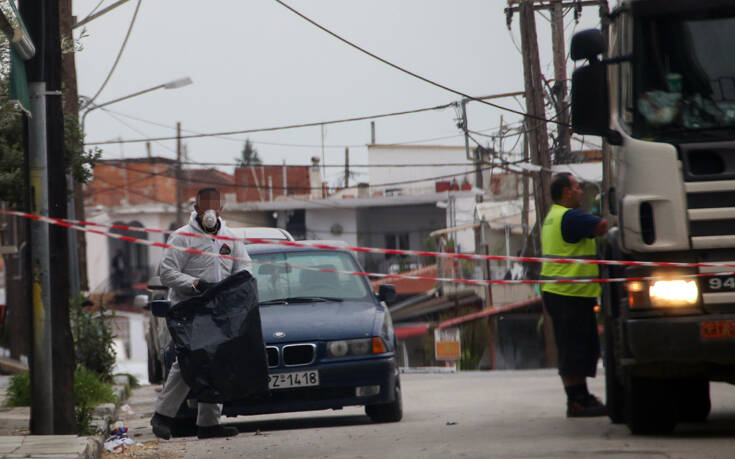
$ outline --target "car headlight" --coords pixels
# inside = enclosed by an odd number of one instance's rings
[[[699,297],[699,289],[696,280],[664,280],[654,281],[649,288],[649,295],[652,306],[683,306],[696,305]]]
[[[327,357],[336,357],[353,356],[373,354],[378,354],[386,352],[386,347],[381,338],[378,337],[366,338],[346,340],[327,341]]]

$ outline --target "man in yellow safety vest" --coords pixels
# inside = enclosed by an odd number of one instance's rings
[[[599,283],[546,283],[541,286],[544,305],[552,321],[558,353],[559,371],[567,396],[567,417],[603,416],[607,414],[605,406],[593,395],[589,393],[585,378],[595,376],[600,352],[600,346],[594,309],[601,290]],[[559,173],[553,177],[550,188],[553,204],[545,218],[542,229],[542,252],[544,257],[569,258],[596,258],[595,237],[604,235],[607,231],[607,221],[579,209],[583,192],[576,178],[568,173]],[[599,274],[598,266],[593,264],[546,263],[542,265],[541,278],[555,280],[596,278]]]

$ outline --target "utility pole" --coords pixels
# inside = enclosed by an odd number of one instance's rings
[[[183,225],[183,214],[182,203],[183,199],[182,178],[181,155],[182,155],[181,140],[181,123],[177,121],[176,128],[176,134],[177,138],[176,143],[176,149],[177,157],[175,173],[176,185],[176,224],[178,228]]]
[[[565,102],[567,95],[567,84],[566,55],[564,33],[564,19],[562,2],[559,0],[550,2],[551,16],[552,44],[555,80],[552,91],[554,95],[557,117],[559,122],[558,127],[557,145],[558,149],[556,153],[559,159],[567,161],[572,160],[571,144],[569,123],[570,121],[569,108]]]
[[[541,76],[534,10],[532,0],[521,0],[519,7],[520,25],[522,44],[525,89],[527,112],[530,116],[525,119],[529,135],[529,148],[533,163],[540,166],[541,170],[537,172],[534,182],[534,193],[536,213],[536,225],[539,226],[539,222],[547,213],[551,205],[549,193],[551,160],[549,155],[547,126],[545,121],[544,98],[541,82]]]
[[[349,147],[345,147],[345,189],[349,188],[349,177],[350,173],[349,166]]]
[[[65,121],[79,125],[79,108],[76,76],[74,40],[72,30],[75,18],[72,14],[71,0],[59,0],[59,28],[62,46],[65,50],[62,54],[62,63],[61,76],[63,81],[62,88],[63,109]],[[82,290],[88,290],[86,262],[86,237],[84,232],[68,230],[70,289],[72,298],[76,298]],[[66,177],[67,183],[67,215],[69,219],[85,220],[82,185],[74,180],[72,173],[68,173]]]
[[[30,426],[31,434],[53,434],[53,398],[50,281],[49,229],[46,224],[30,224],[30,254],[32,275],[30,296],[33,310],[33,341],[31,359],[31,394],[32,400]],[[30,192],[31,214],[48,216],[48,181],[47,156],[45,59],[46,47],[46,18],[42,0],[20,2],[20,12],[28,27],[30,35],[37,45],[37,53],[26,65],[29,84],[29,92],[32,117],[28,124],[27,150],[30,181]]]

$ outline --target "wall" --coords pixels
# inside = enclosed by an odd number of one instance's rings
[[[357,218],[357,210],[353,208],[330,209],[326,208],[324,209],[308,209],[305,211],[306,229],[306,235],[307,239],[331,240],[340,240],[345,242],[350,245],[357,245],[357,235],[358,231]],[[334,225],[340,225],[342,228],[342,234],[334,234],[330,231]]]
[[[250,166],[248,167],[240,167],[235,169],[235,178],[238,202],[266,201],[271,200],[271,194],[268,186],[270,178],[272,185],[272,195],[273,199],[285,194],[283,179],[284,166]],[[297,166],[295,167],[286,167],[286,184],[288,195],[301,195],[310,193],[309,166]]]
[[[424,249],[423,242],[433,230],[444,228],[446,215],[445,209],[438,208],[433,204],[425,204],[423,205],[378,207],[360,208],[357,213],[358,231],[357,245],[372,247],[386,248],[386,234],[408,233],[409,249],[414,250]],[[392,261],[381,255],[362,255],[361,261],[369,271],[386,272]],[[413,259],[408,261],[417,264],[420,260]]]
[[[474,171],[475,167],[473,162],[466,160],[465,147],[441,146],[393,145],[368,145],[368,164],[431,164],[466,163],[466,166],[418,167],[369,167],[369,182],[373,187],[384,183],[401,182],[453,174],[464,174],[470,183],[475,184]],[[434,187],[434,181],[400,185],[396,185],[396,188],[419,188]],[[457,177],[457,181],[461,184],[464,177]]]

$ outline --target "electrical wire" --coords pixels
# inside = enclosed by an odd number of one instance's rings
[[[121,139],[105,141],[91,142],[85,142],[85,145],[98,145],[113,144],[136,143],[152,141],[159,141],[181,139],[185,139],[234,135],[261,132],[267,132],[306,127],[312,127],[373,119],[383,118],[403,115],[444,109],[453,105],[451,103],[437,106],[396,112],[373,115],[369,115],[325,121],[304,123],[263,128],[238,130],[234,131],[226,131],[214,133],[207,133],[184,135],[179,137],[175,136],[170,136],[153,138],[133,139]]]
[[[449,178],[454,178],[473,174],[476,170],[469,170],[464,172],[443,175],[424,178],[370,185],[371,188],[378,188],[426,182]],[[260,186],[252,184],[235,184],[222,181],[209,180],[205,180],[198,178],[182,178],[182,182],[193,183],[199,183],[240,188],[272,189],[277,190],[282,190],[289,189],[289,187],[279,186]],[[150,175],[163,175],[160,173],[152,173],[148,171],[137,169],[124,165],[108,163],[110,166],[138,173]],[[291,189],[306,190],[322,190],[322,187],[316,187],[296,186]],[[341,190],[352,189],[358,188],[356,185],[345,188],[341,188]],[[475,167],[471,164],[467,164],[468,167]],[[486,170],[491,168],[488,167],[480,170]]]
[[[314,21],[287,4],[281,0],[274,0],[279,4],[316,27],[341,41],[346,44],[371,57],[393,68],[436,87],[474,101],[502,110],[548,123],[564,124],[563,123],[527,113],[519,111],[470,96],[460,91],[456,90],[415,73],[397,65],[357,45]]]
[[[109,71],[107,76],[102,84],[92,98],[90,98],[83,108],[91,106],[106,86],[115,70],[120,60],[125,49],[130,36],[138,14],[142,0],[138,0],[134,13],[129,26],[125,37],[111,69]]]
[[[115,120],[128,128],[136,132],[141,135],[147,135],[147,134],[134,127],[128,123],[122,120],[117,116],[108,110],[105,110],[105,108],[101,108],[102,111]],[[176,153],[174,149],[167,146],[161,142],[156,141],[156,144],[169,152]]]

